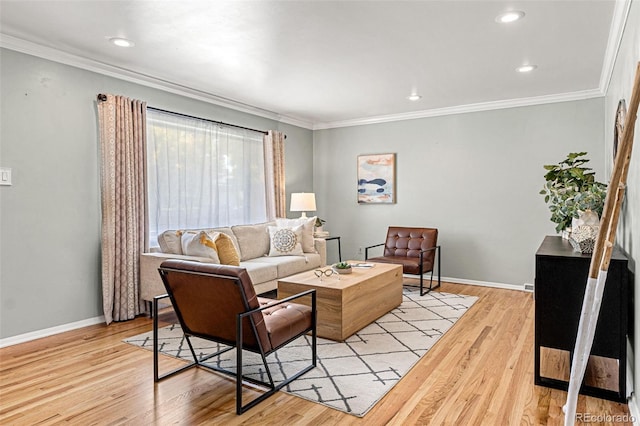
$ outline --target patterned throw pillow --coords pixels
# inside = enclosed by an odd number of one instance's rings
[[[226,234],[218,232],[216,232],[211,236],[215,244],[220,261],[220,263],[225,265],[240,266],[240,257],[232,240],[230,236]]]
[[[316,253],[315,244],[313,233],[316,220],[316,216],[309,218],[298,218],[294,219],[280,218],[276,218],[276,223],[278,227],[291,227],[302,226],[302,242],[301,240],[302,248],[304,253]]]
[[[217,251],[216,245],[213,239],[204,231],[200,231],[198,232],[184,232],[181,237],[181,242],[183,254],[190,256],[205,257],[211,258],[213,263],[221,264]]]
[[[302,226],[298,226],[293,228],[285,227],[270,226],[268,227],[270,238],[270,247],[269,256],[304,255],[301,244],[302,238]]]

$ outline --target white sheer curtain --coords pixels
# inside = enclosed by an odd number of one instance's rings
[[[219,125],[208,121],[149,109],[147,114],[148,132],[148,191],[149,213],[149,244],[154,247],[157,243],[157,235],[168,229],[188,229],[263,222],[267,220],[265,185],[265,167],[263,147],[263,133]]]

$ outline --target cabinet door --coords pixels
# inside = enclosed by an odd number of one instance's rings
[[[575,343],[589,269],[589,259],[539,257],[536,268],[536,327],[540,345],[555,348],[573,351]],[[592,350],[593,355],[615,358],[620,356],[620,344],[626,337],[626,316],[622,304],[620,264],[616,266],[612,262],[607,279]]]

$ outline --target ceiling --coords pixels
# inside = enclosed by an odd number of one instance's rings
[[[497,0],[449,1],[200,1],[94,0],[16,1],[0,0],[0,46],[166,88],[194,97],[313,129],[420,117],[454,112],[603,96],[624,21],[623,2],[608,0],[501,1]],[[525,11],[525,18],[508,24],[496,23],[496,15],[507,10]],[[132,40],[136,46],[122,49],[108,42],[110,37],[122,37]],[[514,71],[521,64],[536,64],[538,69],[526,74]],[[406,98],[414,90],[423,97],[414,103]]]

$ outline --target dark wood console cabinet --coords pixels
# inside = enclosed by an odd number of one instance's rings
[[[591,255],[575,252],[569,242],[558,236],[546,236],[536,254],[534,298],[535,304],[535,384],[567,390],[571,363],[590,264]],[[579,393],[626,403],[626,378],[628,311],[630,285],[627,259],[619,249],[614,249],[607,276],[604,294],[592,349],[583,386]]]

